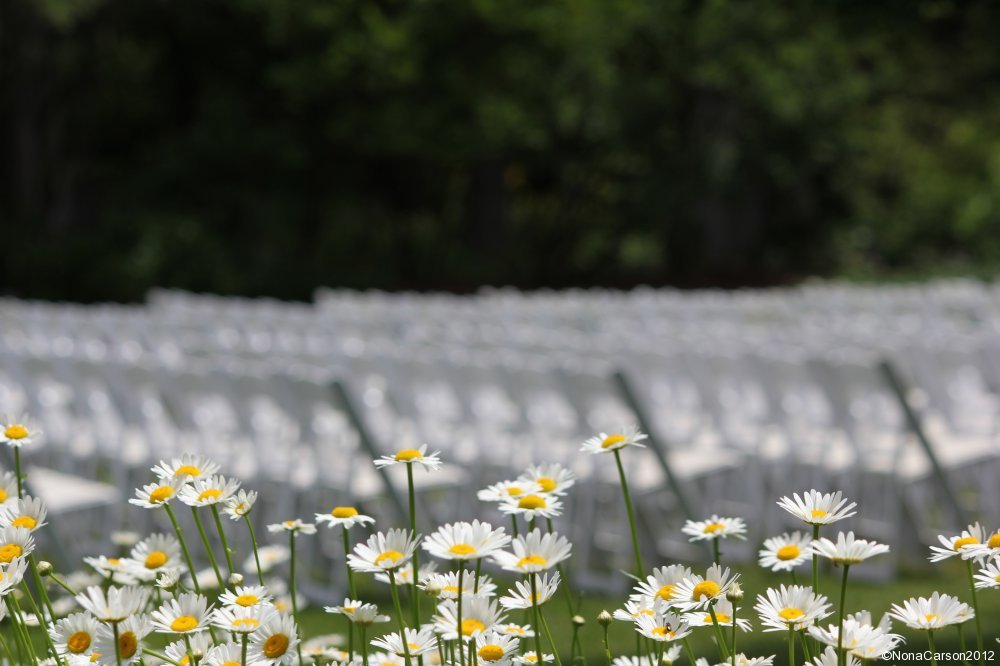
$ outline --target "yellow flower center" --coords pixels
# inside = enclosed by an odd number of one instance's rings
[[[152,491],[149,495],[149,501],[154,504],[161,503],[172,497],[175,491],[171,486],[160,486]]]
[[[721,624],[731,624],[731,619],[726,613],[716,612],[716,617],[717,621]]]
[[[403,558],[403,553],[395,550],[390,550],[382,553],[376,557],[375,564],[380,564],[386,560],[390,560],[394,564]]]
[[[120,564],[120,559],[116,558],[108,558],[107,561],[110,564],[116,566]]]
[[[6,502],[6,501],[9,497],[8,493],[3,489],[0,489],[0,503]]]
[[[350,518],[359,515],[359,513],[357,509],[353,507],[348,507],[338,506],[331,511],[331,515],[336,518]]]
[[[184,475],[197,477],[201,475],[203,471],[199,468],[191,465],[182,465],[176,469],[175,476],[184,476]]]
[[[812,509],[811,514],[812,518],[816,519],[820,519],[826,517],[829,513],[827,511],[820,509]]]
[[[169,559],[165,552],[156,550],[150,553],[145,560],[145,567],[148,569],[156,569],[165,565]]]
[[[547,559],[538,555],[530,555],[520,559],[517,564],[518,568],[530,565],[536,565],[543,566],[547,564]]]
[[[179,666],[187,666],[190,662],[190,656],[186,655],[178,662]]]
[[[531,510],[545,508],[547,505],[545,499],[537,495],[527,495],[519,500],[518,506],[519,508]]]
[[[924,616],[925,621],[929,623],[931,623],[940,620],[940,616],[938,614],[932,613]]]
[[[171,624],[171,630],[178,632],[186,632],[198,626],[198,621],[195,617],[187,615],[183,615],[176,618]]]
[[[5,429],[4,434],[6,438],[18,440],[26,438],[29,434],[27,429],[25,426],[18,424],[12,424]]]
[[[602,449],[607,449],[622,443],[627,440],[623,435],[619,434],[613,434],[604,438],[601,444]]]
[[[535,663],[538,661],[538,656],[533,653],[529,653],[525,655],[524,654],[524,659],[528,661],[528,662]]]
[[[90,660],[89,658],[90,663],[94,663],[98,661],[102,655],[100,654],[102,653],[93,652],[90,656]]]
[[[67,649],[74,654],[80,654],[90,647],[92,640],[91,635],[85,631],[78,631],[71,635],[67,640]]]
[[[467,619],[462,621],[461,627],[463,635],[468,636],[472,635],[475,631],[483,631],[487,628],[484,623],[476,619]]]
[[[456,544],[449,548],[449,552],[456,555],[465,556],[473,554],[477,551],[473,546],[464,543],[460,543]]]
[[[457,595],[459,589],[457,585],[447,585],[442,588],[442,591],[447,592],[456,593]]]
[[[235,629],[240,629],[246,627],[252,629],[256,629],[260,624],[259,620],[252,618],[236,618],[232,623],[232,627]]]
[[[219,489],[213,488],[209,488],[201,492],[197,497],[197,501],[215,500],[222,496],[222,491]]]
[[[789,544],[778,549],[776,553],[777,559],[784,561],[792,560],[798,558],[801,554],[801,550],[797,545]]]
[[[712,580],[706,580],[696,584],[692,592],[692,600],[699,601],[704,598],[713,598],[719,594],[720,590],[720,586]]]
[[[25,515],[17,518],[11,524],[12,527],[20,527],[29,529],[33,529],[37,526],[37,522],[34,518],[30,516]]]
[[[544,492],[551,492],[556,489],[557,485],[556,481],[549,477],[540,477],[535,480]]]
[[[997,575],[994,579],[995,582],[1000,583],[1000,575]]]
[[[517,486],[511,486],[507,488],[507,492],[509,496],[516,497],[520,495],[524,492],[523,489]]]
[[[703,528],[703,533],[708,534],[714,534],[719,532],[725,528],[724,524],[718,522],[710,523]]]
[[[500,659],[504,656],[504,649],[497,645],[490,644],[484,646],[478,650],[479,657],[486,661],[496,661]]]
[[[247,607],[255,605],[260,601],[258,597],[252,594],[244,594],[239,596],[235,600],[235,604],[243,607]]]
[[[222,664],[222,666],[241,666],[241,663],[236,661],[227,661]]]
[[[11,563],[16,558],[21,557],[23,551],[20,545],[11,543],[0,547],[0,563],[7,564]]]
[[[288,648],[290,642],[288,637],[284,634],[278,633],[270,636],[265,642],[263,648],[263,652],[266,657],[270,659],[274,659],[284,655]]]
[[[121,659],[131,659],[135,654],[138,647],[138,640],[136,635],[130,631],[125,631],[119,637],[119,648]]]
[[[657,626],[652,629],[653,634],[667,638],[674,638],[674,632],[667,627]]]
[[[395,455],[395,461],[408,462],[414,460],[419,459],[423,456],[418,449],[405,449],[398,451]]]
[[[657,595],[664,600],[667,601],[671,600],[674,596],[675,590],[675,586],[671,584],[666,584],[657,590]]]
[[[407,645],[410,650],[414,651],[420,648],[420,645],[416,643],[410,642],[408,642]]]
[[[804,612],[800,609],[792,607],[788,607],[783,609],[778,612],[779,616],[785,620],[795,620],[803,616]]]
[[[964,546],[975,544],[979,543],[975,537],[971,536],[956,538],[953,543],[953,550],[958,551]]]

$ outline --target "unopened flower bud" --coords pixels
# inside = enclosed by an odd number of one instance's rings
[[[579,615],[575,615],[572,617],[572,621],[575,626],[580,627],[584,626],[586,622],[585,618]]]
[[[737,583],[733,583],[726,595],[727,600],[731,602],[737,602],[743,599],[744,595],[741,586]]]
[[[244,581],[244,577],[241,573],[234,572],[229,576],[228,581],[229,586],[237,586],[241,585]]]
[[[606,627],[610,625],[612,621],[612,615],[606,610],[602,610],[597,617],[597,621],[601,626]]]
[[[53,571],[53,565],[49,562],[44,560],[39,562],[37,566],[39,575],[45,577],[51,575]]]

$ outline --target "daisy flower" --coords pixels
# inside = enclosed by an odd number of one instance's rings
[[[247,516],[252,508],[257,499],[258,495],[256,491],[248,491],[241,489],[224,503],[223,511],[231,520],[236,521],[240,520]]]
[[[637,593],[651,599],[658,598],[669,604],[674,600],[676,587],[679,582],[693,575],[692,569],[680,565],[672,565],[653,569],[652,575],[647,576],[645,581],[640,583],[634,588]]]
[[[79,612],[59,620],[49,627],[49,633],[57,652],[62,655],[71,654],[89,654],[90,649],[96,641],[101,625],[93,616],[87,613]]]
[[[640,442],[648,438],[646,434],[641,433],[635,425],[631,425],[619,432],[610,434],[602,432],[598,435],[587,439],[581,446],[581,451],[593,454],[607,453],[631,446],[645,448]]]
[[[1000,558],[996,558],[986,564],[974,575],[975,585],[976,589],[984,589],[988,588],[993,589],[1000,588]]]
[[[226,606],[216,609],[210,614],[209,621],[214,626],[234,634],[249,634],[254,632],[269,620],[277,612],[271,605],[256,605],[248,607]]]
[[[526,535],[522,535],[516,538],[511,542],[512,552],[498,551],[493,554],[493,558],[500,566],[506,570],[524,573],[533,573],[548,570],[570,557],[572,546],[568,540],[554,532],[548,533],[543,535],[539,529],[535,529]]]
[[[184,485],[179,492],[179,499],[190,507],[203,507],[226,502],[236,493],[240,485],[240,481],[235,479],[227,479],[221,475],[195,477],[192,483]]]
[[[306,523],[299,519],[286,520],[279,523],[267,525],[267,530],[272,533],[283,532],[290,532],[301,533],[305,535],[312,535],[316,533],[316,526],[311,523]]]
[[[714,609],[718,624],[723,626],[732,627],[734,622],[733,604],[724,598],[715,604]],[[685,614],[681,617],[690,627],[708,626],[715,626],[710,612],[704,611],[697,611]],[[751,624],[748,620],[738,617],[735,621],[737,628],[744,632],[751,631]]]
[[[539,663],[539,660],[536,652],[532,650],[524,652],[519,656],[513,658],[512,662],[518,664],[521,666],[533,666]],[[554,663],[554,655],[550,653],[543,653],[542,657],[543,663]]]
[[[41,499],[25,495],[24,497],[0,507],[0,527],[20,527],[25,528],[32,532],[46,525],[45,519],[47,515],[46,509]]]
[[[505,613],[501,611],[497,601],[482,597],[468,597],[463,599],[463,608],[461,628],[464,639],[474,638],[480,634],[494,628],[505,620]],[[437,612],[433,619],[436,631],[446,640],[456,640],[458,623],[457,612],[457,602],[449,600],[439,602]]]
[[[705,610],[712,603],[725,597],[732,584],[738,580],[739,574],[731,575],[730,570],[719,565],[713,565],[707,570],[705,578],[696,574],[682,580],[676,585],[674,605],[686,611]]]
[[[811,561],[812,557],[812,550],[811,545],[813,540],[811,536],[796,531],[791,533],[784,533],[779,536],[766,539],[759,553],[759,565],[774,572],[783,571],[790,571],[804,563]]]
[[[108,623],[115,623],[120,622],[131,615],[137,614],[146,605],[149,595],[149,590],[132,586],[118,587],[112,586],[108,588],[106,592],[97,586],[90,586],[83,592],[77,594],[75,598],[78,604],[100,621]]]
[[[271,596],[265,586],[237,586],[233,591],[227,590],[219,597],[219,601],[223,606],[232,607],[240,607],[265,606],[270,605],[271,600]]]
[[[156,586],[164,590],[170,591],[174,590],[180,581],[182,571],[179,569],[161,569],[158,574],[155,582]]]
[[[873,556],[890,552],[890,546],[862,539],[856,539],[853,532],[845,534],[840,532],[835,543],[825,537],[812,542],[813,553],[827,558],[838,564],[850,565],[860,563]]]
[[[827,646],[823,653],[810,661],[806,662],[805,666],[840,666],[839,655],[834,647]],[[846,666],[862,666],[862,662],[856,657],[849,654],[846,661]]]
[[[504,663],[516,654],[519,644],[518,638],[492,631],[482,633],[476,637],[475,649],[480,661],[491,664]]]
[[[452,560],[466,560],[477,559],[489,556],[506,546],[511,540],[503,528],[493,529],[490,523],[475,520],[471,523],[459,522],[442,526],[436,531],[424,539],[421,547],[435,557]]]
[[[365,625],[388,622],[391,619],[385,615],[379,615],[377,605],[356,600],[345,599],[343,604],[339,606],[325,607],[324,610],[329,613],[345,615],[351,623]]]
[[[512,481],[503,481],[492,485],[482,490],[478,491],[477,496],[479,500],[487,502],[500,502],[509,499],[517,499],[526,495],[544,492],[536,483],[522,479]]]
[[[146,616],[132,615],[118,624],[118,653],[120,657],[122,666],[130,666],[138,661],[142,656],[142,643],[145,637],[153,630],[149,620]],[[101,626],[96,637],[96,641],[93,653],[100,655],[98,661],[102,664],[117,665],[114,637],[113,633],[107,626]]]
[[[764,631],[786,631],[790,629],[796,631],[804,631],[817,621],[830,615],[830,604],[825,596],[815,594],[812,588],[798,585],[788,586],[782,585],[777,589],[773,588],[766,590],[766,595],[758,595],[755,609],[760,616],[762,624],[767,627]]]
[[[437,643],[433,632],[428,626],[417,631],[411,628],[405,628],[405,636],[406,644],[405,648],[399,633],[391,633],[372,640],[370,644],[402,657],[408,651],[410,656],[418,656],[437,649]]]
[[[884,653],[892,650],[903,642],[902,637],[891,633],[891,625],[888,615],[884,616],[882,622],[877,626],[872,626],[870,614],[864,611],[847,616],[844,621],[844,631],[843,646],[860,659],[873,659]],[[809,634],[821,643],[834,648],[838,645],[839,627],[834,623],[825,628],[815,625],[809,628]]]
[[[260,565],[263,573],[269,572],[275,567],[287,561],[290,557],[290,551],[287,546],[281,545],[270,545],[258,548],[258,555],[260,559]],[[256,566],[252,553],[244,563],[244,570],[253,570]]]
[[[248,663],[252,662],[267,666],[277,666],[281,664],[291,664],[296,658],[296,649],[299,639],[294,619],[288,615],[272,615],[258,630],[251,635],[251,642],[248,654]]]
[[[541,606],[554,596],[560,582],[560,576],[558,572],[540,575],[535,574],[535,586],[537,594],[532,595],[532,584],[528,580],[515,582],[515,587],[509,590],[507,596],[500,598],[500,604],[507,609],[529,609],[536,605]]]
[[[206,597],[189,591],[167,601],[159,608],[151,613],[153,624],[156,629],[163,633],[174,633],[183,634],[196,633],[207,629],[211,609],[209,608]]]
[[[161,460],[159,464],[150,469],[160,480],[166,480],[177,478],[183,481],[214,475],[219,471],[220,466],[206,457],[198,454],[186,453],[177,458],[173,458],[170,462]]]
[[[493,631],[503,634],[519,638],[531,638],[535,636],[535,632],[530,625],[519,625],[515,623],[509,623],[505,624],[501,623],[493,627]]]
[[[20,557],[13,560],[7,565],[0,566],[0,597],[14,589],[23,582],[25,572],[28,566],[28,558],[24,557]],[[4,607],[4,603],[0,603],[0,608]]]
[[[413,572],[412,561],[395,570],[394,575],[396,584],[403,585],[409,585],[413,583]],[[418,582],[425,580],[430,576],[437,572],[438,566],[434,561],[420,564]],[[389,576],[384,572],[374,574],[374,580],[387,584],[391,582]]]
[[[441,452],[437,451],[427,455],[428,444],[423,444],[417,449],[404,449],[400,450],[393,455],[388,455],[382,456],[374,461],[375,467],[382,468],[398,464],[421,465],[430,470],[438,470],[442,464],[439,456]]]
[[[686,622],[678,614],[667,612],[665,613],[658,613],[653,616],[641,615],[635,619],[635,627],[637,632],[646,637],[659,642],[669,642],[684,639],[693,632]]]
[[[633,595],[624,605],[624,609],[616,609],[612,615],[614,619],[627,622],[633,622],[641,615],[653,616],[670,605],[659,598],[645,595]]]
[[[927,631],[938,630],[953,624],[958,624],[975,616],[972,610],[967,604],[950,595],[934,592],[930,598],[912,598],[903,602],[902,606],[894,603],[888,614],[893,618],[902,622],[911,629]]]
[[[772,655],[768,657],[747,657],[744,653],[740,653],[732,657],[731,660],[716,666],[730,666],[735,661],[736,666],[772,666],[775,655]]]
[[[537,518],[553,518],[561,515],[563,506],[562,502],[558,497],[541,494],[529,494],[516,499],[511,498],[501,501],[499,508],[501,512],[507,515],[523,515],[526,520],[531,521]]]
[[[0,529],[0,565],[8,565],[18,558],[26,557],[34,551],[35,543],[30,530],[24,527],[16,527],[11,526]]]
[[[565,495],[575,483],[575,475],[568,469],[557,463],[549,463],[541,465],[532,465],[519,477],[518,481],[532,483],[538,486],[542,492],[554,495]]]
[[[690,541],[708,540],[724,538],[731,536],[741,539],[746,539],[746,525],[742,518],[733,518],[721,517],[713,514],[707,521],[694,521],[688,520],[682,529],[683,533],[690,536]]]
[[[205,655],[202,662],[202,666],[225,666],[231,664],[242,664],[242,657],[241,644],[233,642],[212,646]]]
[[[162,568],[183,568],[180,544],[175,537],[164,534],[153,534],[139,542],[132,550],[129,558],[138,565],[133,572],[139,579],[147,581],[154,579]]]
[[[151,509],[160,507],[169,502],[174,498],[185,484],[182,478],[175,477],[145,485],[135,491],[137,497],[129,499],[129,503],[138,506]]]
[[[12,472],[4,472],[0,474],[0,506],[4,506],[8,502],[16,501],[18,499],[17,482],[16,475]]]
[[[95,569],[95,571],[105,578],[111,578],[112,581],[120,584],[133,585],[139,582],[133,572],[133,567],[127,558],[109,558],[102,555],[97,557],[83,557],[84,562]]]
[[[964,559],[971,559],[965,555],[969,549],[979,546],[987,541],[985,530],[978,522],[971,525],[959,535],[953,536],[938,535],[938,539],[944,548],[934,546],[930,547],[932,554],[928,559],[932,562],[938,562],[959,555]]]
[[[784,496],[777,502],[778,506],[803,521],[811,525],[827,525],[855,515],[854,510],[856,503],[843,499],[841,492],[822,494],[815,490],[810,490],[801,497],[795,492],[791,498]]]
[[[423,590],[429,594],[444,599],[457,599],[459,588],[459,574],[455,572],[447,572],[424,577],[421,583],[418,583],[418,588]],[[478,595],[488,597],[494,596],[496,590],[496,586],[488,575],[480,574],[478,584],[478,589],[476,588],[475,571],[466,569],[462,576],[462,595]]]
[[[190,666],[190,657],[188,653],[188,645],[190,645],[190,652],[206,654],[213,646],[213,642],[208,632],[203,632],[186,636],[184,640],[175,641],[167,645],[163,651],[169,660],[181,666]]]
[[[315,514],[316,523],[326,523],[332,528],[338,526],[349,529],[357,525],[364,525],[368,523],[374,524],[375,519],[366,515],[360,514],[356,507],[349,506],[336,506],[327,514]]]
[[[41,431],[31,428],[29,422],[23,417],[19,420],[14,420],[5,416],[0,423],[0,443],[4,443],[13,448],[19,448],[25,445],[30,445],[42,435]]]
[[[401,529],[391,529],[386,533],[379,532],[370,536],[366,543],[358,544],[348,556],[348,565],[355,571],[371,573],[393,571],[408,563],[413,554],[419,537],[414,537],[409,531]]]

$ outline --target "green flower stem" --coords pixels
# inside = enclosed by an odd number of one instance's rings
[[[553,652],[556,664],[556,666],[562,666],[562,664],[557,647],[556,647],[546,620],[545,619],[542,607],[538,604],[537,609],[539,620],[544,631],[548,642]],[[536,596],[534,590],[533,591],[533,596]]]
[[[221,573],[210,543],[199,515],[196,507],[191,507],[191,511],[207,555],[216,576],[220,588],[225,589],[226,585]]]
[[[475,571],[474,590],[474,594],[478,594],[482,563],[482,558],[477,558],[476,566]]]
[[[934,640],[933,635],[933,630],[930,630],[927,632],[929,645],[931,656],[931,666],[937,666],[936,657],[936,649]]]
[[[459,654],[460,664],[464,666],[465,662],[465,652],[462,648],[462,639],[463,635],[462,626],[463,588],[464,566],[459,566],[458,577],[457,610],[457,638],[459,649]]]
[[[412,562],[411,598],[413,622],[413,627],[417,630],[420,626],[420,598],[417,587],[419,576],[419,548],[414,547]],[[412,538],[416,539],[416,519],[415,490],[413,478],[413,463],[405,464],[407,472],[410,529]],[[403,639],[405,643],[405,635]]]
[[[354,658],[354,636],[353,623],[348,616],[344,616],[347,623],[348,637],[348,641],[350,661],[353,662]]]
[[[536,656],[537,658],[536,663],[540,665],[544,663],[541,638],[541,628],[539,607],[537,603],[537,577],[535,573],[528,573],[532,595],[532,608],[534,617],[535,631]]]
[[[819,568],[819,560],[815,553],[812,557],[812,584],[813,592],[818,596],[820,592],[818,586],[819,578],[818,572]],[[820,524],[814,524],[812,537],[814,542],[819,539],[820,528]]]
[[[708,608],[717,636],[720,654],[723,662],[729,659],[729,654],[726,641],[720,625],[718,621],[714,606],[714,603],[710,603]]]
[[[977,635],[977,649],[979,653],[979,663],[983,665],[985,657],[983,637],[980,614],[972,567],[973,561],[967,559],[966,564],[973,608],[975,615],[975,620]]]
[[[512,534],[516,539],[519,535],[517,520],[516,514],[511,514],[512,530]]]
[[[792,578],[793,585],[799,585],[798,578],[794,568],[790,569],[791,578]]]
[[[179,666],[176,662],[172,660],[164,654],[148,648],[143,648],[142,652],[147,655],[152,656],[166,663],[171,664],[175,666]]]
[[[62,580],[54,573],[50,573],[49,576],[52,580],[64,590],[71,596],[76,596],[77,593],[72,589]]]
[[[352,600],[357,600],[357,594],[352,569],[347,563],[347,558],[351,551],[350,548],[350,541],[347,527],[342,525],[342,536],[345,559],[345,566],[347,574],[348,587]]]
[[[609,633],[609,624],[603,624],[603,640],[605,656],[605,666],[611,666],[612,662],[612,654],[610,648],[608,635]]]
[[[296,567],[296,531],[289,531],[290,557],[290,578],[289,585],[293,611],[293,617],[297,626],[300,626],[297,598]],[[303,666],[303,660],[301,652],[301,640],[296,646],[298,657],[299,665]]]
[[[241,666],[247,666],[247,656],[248,640],[249,634],[243,632],[241,642]]]
[[[174,528],[175,533],[181,546],[189,572],[191,576],[195,592],[200,594],[201,590],[197,578],[197,574],[187,545],[180,526],[172,509],[167,502],[162,504]]]
[[[6,640],[1,633],[0,636],[0,647],[3,651],[6,656],[8,663],[13,664],[18,663]]]
[[[15,470],[18,496],[19,499],[23,498],[23,481],[21,469],[20,449],[19,445],[14,447]]]
[[[805,631],[799,634],[799,635],[803,651],[807,662],[812,661],[813,657],[812,652],[810,648],[810,644],[809,640],[807,640]]]
[[[216,526],[227,564],[228,573],[231,577],[235,571],[233,564],[231,553],[218,510],[217,505],[213,504],[211,508]]]
[[[717,537],[712,539],[711,538],[712,543],[713,555],[713,562],[716,566],[720,564],[720,553],[719,538]]]
[[[964,635],[964,628],[962,623],[957,623],[956,627],[959,639],[960,651],[963,655],[962,658],[963,664],[969,664],[966,654],[967,649],[966,642]]]
[[[795,666],[795,635],[794,626],[791,622],[788,626],[789,626],[788,640],[789,642],[789,666]],[[735,662],[735,655],[734,657],[734,664]]]
[[[843,649],[843,627],[845,612],[845,604],[848,576],[850,565],[844,563],[844,569],[841,588],[841,593],[838,624],[838,642],[837,646],[838,658],[838,663],[842,666],[845,661],[845,653]]]
[[[401,641],[407,666],[412,666],[412,658],[411,658],[405,632],[405,625],[396,582],[395,577],[395,571],[391,569],[387,571],[389,576],[393,602],[396,612]],[[461,640],[461,629],[459,626],[459,640]],[[461,593],[458,597],[461,598]]]
[[[620,450],[616,449],[613,451],[620,478],[620,482],[626,506],[631,534],[636,569],[634,574],[641,579],[645,570],[643,565],[636,526],[634,511],[629,490],[625,473],[620,456]]]
[[[30,660],[31,665],[37,663],[37,657],[29,633],[21,615],[19,607],[14,594],[8,594],[6,597],[8,609],[8,614],[16,630],[15,637],[18,641],[19,647]]]
[[[26,581],[22,581],[22,589],[26,598],[30,604],[31,609],[39,620],[42,627],[46,626],[47,622],[42,611],[32,595]],[[57,663],[62,664],[63,662],[55,647],[53,640],[47,631],[43,631],[47,650]],[[52,614],[52,622],[55,623],[55,618]]]
[[[358,626],[360,634],[362,657],[362,662],[363,666],[368,666],[368,646],[366,638],[366,626],[362,624]],[[444,662],[442,659],[442,665]]]
[[[736,666],[737,644],[737,615],[738,611],[737,602],[733,600],[732,605],[732,631],[731,654],[732,666]],[[790,666],[794,666],[791,663]]]
[[[251,540],[257,572],[259,584],[263,586],[264,582],[261,565],[259,557],[258,546],[253,526],[248,514],[244,514],[243,517],[246,523]]]
[[[681,641],[691,663],[691,666],[695,665],[697,661],[695,654],[692,649],[689,642],[687,636]]]
[[[115,655],[117,666],[121,666],[121,649],[119,637],[119,629],[117,621],[112,623],[113,636],[115,651]],[[188,652],[190,657],[190,645],[188,642]],[[186,633],[185,635],[185,641],[188,641]],[[195,660],[191,659],[191,663],[193,664]]]

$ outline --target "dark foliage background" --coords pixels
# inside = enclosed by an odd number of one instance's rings
[[[469,290],[486,283],[538,286],[663,284],[732,286],[786,283],[808,275],[889,276],[960,271],[991,272],[1000,257],[1000,4],[987,1],[802,2],[715,0],[1,0],[0,5],[0,290],[24,297],[138,300],[151,285],[305,299],[318,284],[358,287]]]

